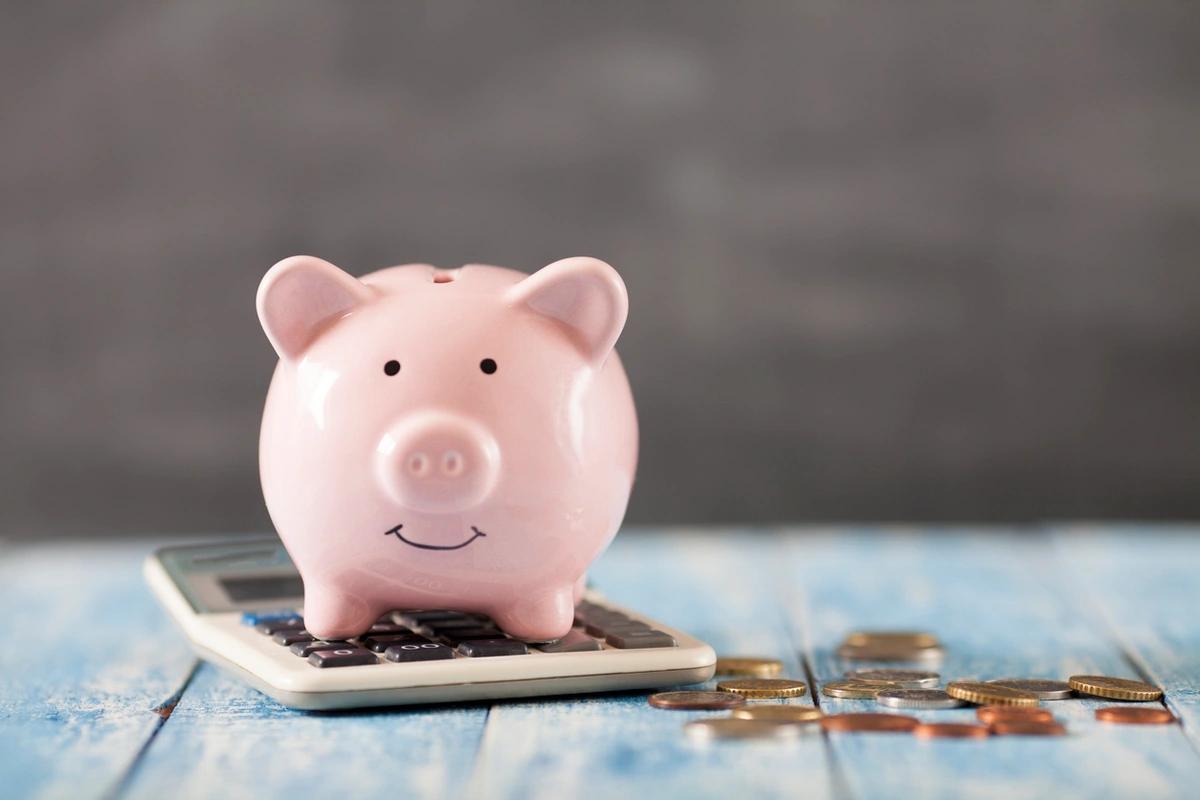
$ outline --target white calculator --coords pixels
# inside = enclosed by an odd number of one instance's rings
[[[286,551],[276,537],[224,543],[165,547],[148,556],[144,567],[148,584],[203,658],[221,666],[286,706],[311,710],[456,701],[653,688],[701,682],[713,677],[716,659],[713,648],[683,632],[612,604],[591,590],[577,607],[575,624],[569,634],[554,643],[527,643],[507,636],[483,615],[440,609],[399,609],[384,616],[359,637],[342,641],[323,641],[306,632],[300,612],[304,586]]]

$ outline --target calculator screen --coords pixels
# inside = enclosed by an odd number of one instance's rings
[[[219,583],[230,600],[235,604],[250,603],[261,600],[297,597],[303,597],[303,583],[298,575],[244,576],[227,576],[219,577]]]

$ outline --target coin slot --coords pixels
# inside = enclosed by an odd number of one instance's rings
[[[439,271],[434,273],[433,280],[434,284],[444,284],[454,282],[454,275],[450,272],[443,272]]]

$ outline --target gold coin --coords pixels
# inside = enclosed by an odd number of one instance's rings
[[[1080,693],[1094,696],[1127,701],[1150,701],[1157,700],[1163,696],[1162,689],[1140,681],[1096,675],[1078,675],[1070,677],[1068,682],[1071,688]]]
[[[882,643],[854,644],[844,643],[835,651],[838,657],[846,660],[888,662],[924,662],[941,659],[945,654],[941,646],[929,647],[915,647],[906,645]]]
[[[819,709],[809,706],[782,704],[761,704],[744,706],[733,710],[730,716],[734,718],[758,720],[779,723],[806,723],[819,721],[823,715]]]
[[[979,705],[1030,706],[1038,706],[1039,702],[1037,696],[1031,693],[994,684],[972,681],[954,681],[947,685],[946,692],[955,698]]]
[[[783,666],[782,662],[776,659],[752,657],[718,657],[715,671],[716,675],[726,675],[763,678],[768,678],[780,674]]]
[[[857,647],[874,645],[890,647],[909,648],[925,648],[940,647],[940,642],[934,634],[918,631],[856,631],[847,635],[844,640],[844,644]]]
[[[764,699],[794,697],[804,696],[808,688],[804,682],[787,679],[762,679],[747,678],[718,682],[717,689],[721,691],[733,693],[749,699]]]
[[[822,693],[827,696],[842,699],[874,699],[879,692],[887,689],[898,688],[893,684],[852,680],[842,680],[840,681],[831,681],[824,684],[822,688]]]

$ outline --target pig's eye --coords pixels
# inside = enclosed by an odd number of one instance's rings
[[[489,375],[495,373],[498,367],[496,361],[490,358],[485,358],[480,363],[480,368],[482,372]]]
[[[395,360],[388,360],[384,366],[384,373],[389,376],[394,376],[400,371],[401,367],[400,363]]]

